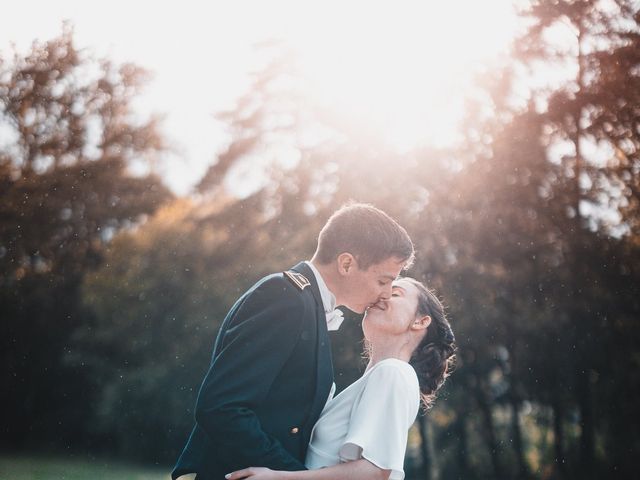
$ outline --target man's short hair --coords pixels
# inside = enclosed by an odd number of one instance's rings
[[[380,263],[392,257],[405,261],[407,269],[414,259],[414,249],[413,244],[405,229],[383,211],[369,204],[355,203],[345,205],[332,214],[320,232],[315,256],[321,264],[327,264],[331,262],[342,253],[350,253],[356,258],[359,268],[367,270],[371,265]]]

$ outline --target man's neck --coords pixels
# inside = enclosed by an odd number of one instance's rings
[[[335,296],[339,304],[340,299],[338,294],[339,294],[338,282],[336,280],[336,273],[334,269],[333,265],[329,264],[326,265],[319,263],[315,257],[310,260],[310,262],[316,269],[320,274],[327,287],[331,293]]]

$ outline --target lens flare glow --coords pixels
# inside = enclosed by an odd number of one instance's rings
[[[456,137],[456,124],[462,113],[464,95],[472,85],[474,73],[487,69],[500,55],[506,54],[517,27],[516,16],[511,3],[504,1],[483,2],[463,1],[441,2],[406,2],[346,2],[337,19],[332,9],[316,12],[319,16],[317,25],[327,27],[300,33],[299,50],[311,77],[315,82],[314,88],[325,101],[339,105],[343,115],[350,117],[353,123],[367,123],[385,134],[392,143],[401,148],[409,148],[419,142],[440,146],[452,143]]]
[[[34,39],[46,40],[60,33],[63,19],[72,21],[78,47],[121,61],[131,61],[153,71],[154,79],[135,103],[138,111],[166,113],[164,129],[175,151],[162,174],[177,192],[186,192],[199,178],[229,138],[224,126],[214,119],[213,113],[230,107],[249,85],[247,74],[252,68],[252,44],[276,37],[298,48],[316,102],[332,108],[354,129],[366,130],[401,150],[423,144],[443,146],[455,141],[457,123],[463,112],[463,97],[473,84],[473,71],[491,68],[491,62],[506,51],[518,24],[511,0],[389,1],[362,0],[310,2],[295,0],[237,0],[233,2],[136,2],[113,0],[108,9],[95,9],[91,3],[78,0],[47,2],[24,0],[13,4],[7,15],[0,16],[0,29],[8,40],[0,49],[6,49],[12,41],[24,51]]]

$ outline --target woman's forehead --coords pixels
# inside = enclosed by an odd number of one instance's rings
[[[417,290],[415,286],[408,280],[404,278],[400,278],[395,280],[394,280],[392,284],[392,287],[396,288],[400,288],[406,291],[407,292],[411,292]]]

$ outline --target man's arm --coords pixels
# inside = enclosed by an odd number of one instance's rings
[[[196,407],[196,422],[218,445],[222,445],[243,465],[258,465],[280,470],[300,470],[306,468],[287,451],[276,439],[264,432],[255,411],[265,398],[283,366],[291,354],[300,336],[305,308],[300,293],[281,280],[273,279],[262,284],[245,299],[228,326],[200,390]]]

